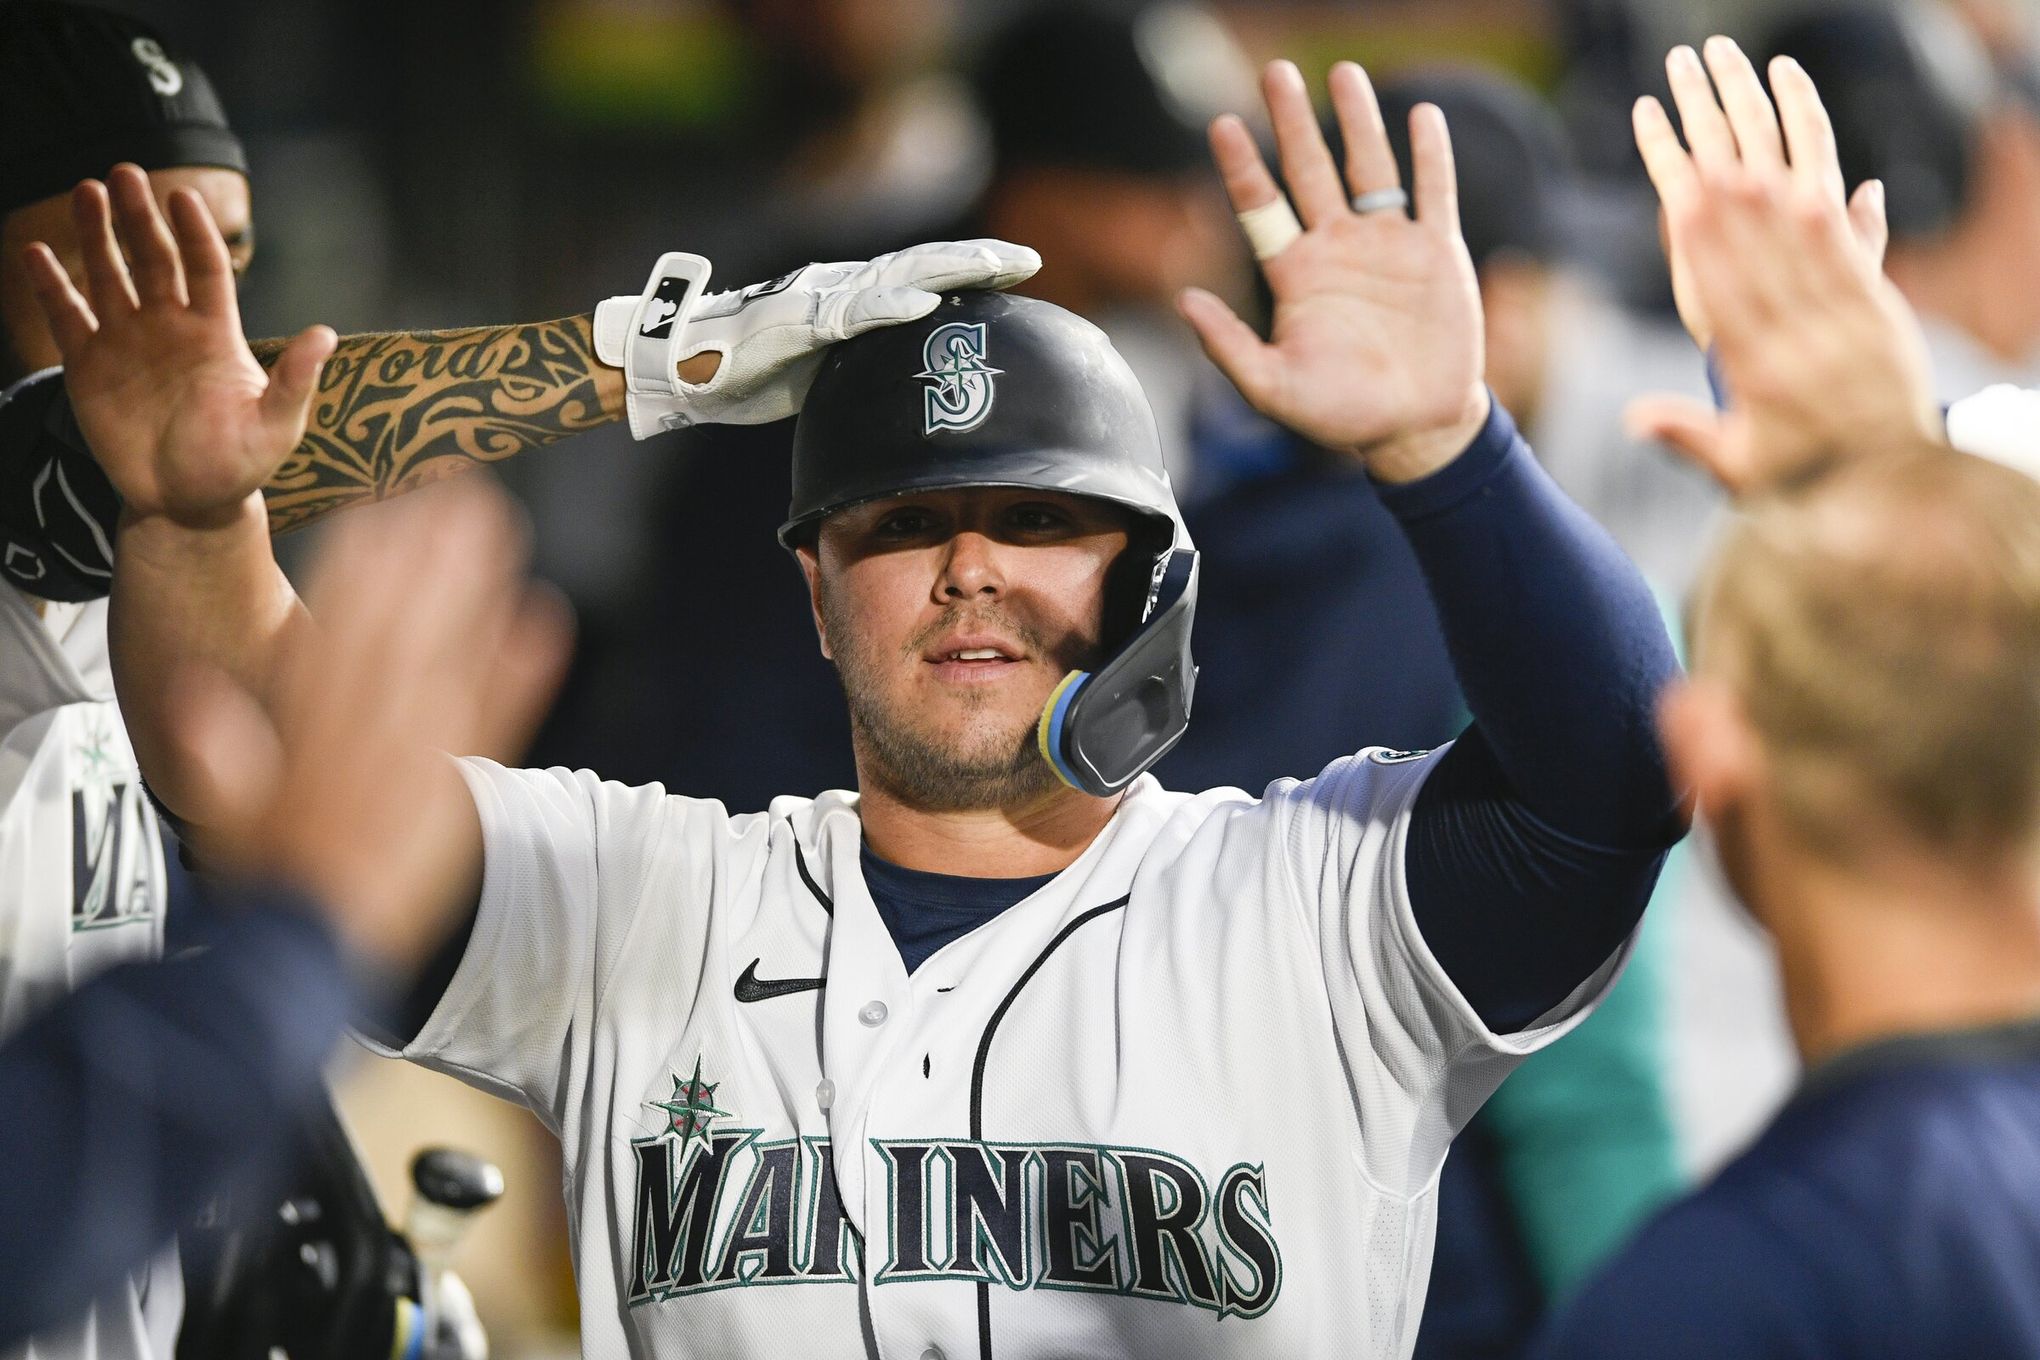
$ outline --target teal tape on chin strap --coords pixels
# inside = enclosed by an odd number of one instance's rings
[[[391,1360],[422,1360],[426,1337],[425,1317],[423,1311],[414,1300],[400,1297],[395,1310],[391,1351]]]
[[[1068,673],[1049,697],[1038,723],[1038,744],[1043,757],[1061,781],[1074,788],[1083,787],[1066,761],[1063,751],[1064,722],[1069,706],[1090,678],[1089,672],[1079,670]]]

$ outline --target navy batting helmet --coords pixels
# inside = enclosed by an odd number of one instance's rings
[[[1099,499],[1131,510],[1141,526],[1128,552],[1138,554],[1147,587],[1137,623],[1095,672],[1074,671],[1063,679],[1040,716],[1041,754],[1065,782],[1101,797],[1123,788],[1167,753],[1187,728],[1196,675],[1189,644],[1196,599],[1197,561],[1165,468],[1153,414],[1131,370],[1098,328],[1053,304],[997,292],[953,293],[921,321],[875,330],[833,347],[822,362],[795,429],[790,512],[778,535],[788,548],[809,540],[827,514],[874,500],[920,491],[974,487],[1038,488]]]

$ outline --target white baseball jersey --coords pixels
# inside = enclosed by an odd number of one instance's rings
[[[161,842],[139,782],[136,761],[116,705],[107,657],[106,603],[53,607],[47,623],[12,586],[0,586],[0,1038],[107,966],[161,954],[166,888]],[[182,1308],[182,1282],[173,1246],[70,1325],[6,1354],[9,1360],[143,1360],[170,1357]]]
[[[464,762],[486,835],[484,886],[470,946],[446,995],[406,1056],[529,1106],[562,1138],[587,1356],[988,1357],[1406,1355],[1428,1281],[1436,1176],[1450,1139],[1519,1059],[1575,1023],[1620,967],[1618,956],[1529,1032],[1501,1037],[1486,1030],[1426,950],[1409,910],[1401,854],[1415,792],[1433,761],[1375,752],[1343,760],[1310,782],[1184,796],[1141,778],[1101,835],[1053,881],[907,973],[862,879],[856,796],[777,800],[761,815],[574,774]]]

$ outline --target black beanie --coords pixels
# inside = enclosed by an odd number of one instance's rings
[[[113,165],[128,160],[147,170],[209,165],[247,174],[246,158],[208,79],[196,64],[167,46],[155,30],[125,15],[59,0],[0,0],[0,214],[66,191],[84,178],[103,177]]]

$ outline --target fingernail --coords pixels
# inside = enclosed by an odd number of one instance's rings
[[[1670,56],[1671,61],[1685,67],[1696,67],[1700,65],[1700,60],[1697,52],[1690,45],[1680,44],[1672,49]]]

